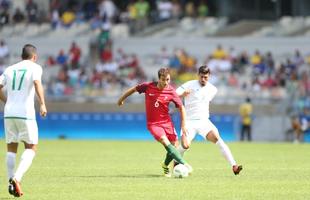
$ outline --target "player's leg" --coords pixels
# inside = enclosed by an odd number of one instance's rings
[[[15,193],[15,188],[14,184],[11,183],[11,179],[12,179],[14,175],[14,171],[16,162],[16,155],[18,147],[18,131],[16,127],[14,119],[4,119],[4,124],[5,134],[7,146],[6,160],[7,170],[7,175],[9,182],[8,187],[8,191],[10,194],[15,196],[16,192]]]
[[[169,166],[169,165],[173,159],[172,155],[167,152],[165,159],[163,164],[165,165],[163,166]],[[177,140],[173,141],[170,140],[168,136],[168,139],[175,148],[179,147],[178,146],[178,141]]]
[[[170,157],[176,161],[178,163],[184,164],[188,169],[190,174],[193,171],[191,166],[185,161],[180,153],[170,142],[166,136],[162,136],[159,141],[165,148]]]
[[[16,160],[16,156],[18,145],[18,143],[11,143],[7,144],[7,150],[6,159],[7,169],[7,173],[8,179],[12,178],[14,176],[14,172]]]
[[[21,156],[19,164],[14,175],[13,180],[16,186],[16,191],[19,195],[20,196],[24,194],[21,190],[20,183],[24,175],[30,167],[35,156],[37,148],[38,140],[38,131],[37,124],[35,120],[23,120],[19,119],[16,124],[19,130],[19,139],[24,142],[25,149]]]
[[[193,121],[188,121],[186,122],[187,128],[186,126],[187,130],[186,136],[181,129],[181,145],[178,146],[178,150],[183,157],[184,155],[184,154],[189,148],[193,139],[195,138],[197,132],[195,128],[196,126],[195,122]],[[186,148],[184,144],[183,146],[183,140],[186,140],[187,146]]]
[[[25,142],[25,149],[21,156],[20,161],[20,162],[16,171],[14,177],[18,182],[21,182],[23,176],[30,167],[35,156],[37,145],[35,144],[29,144]]]
[[[237,164],[229,148],[226,144],[222,139],[219,134],[218,130],[209,119],[205,125],[204,130],[203,129],[199,132],[209,141],[210,141],[218,146],[221,152],[225,159],[229,162],[232,167],[234,174],[237,175],[242,170],[242,166],[237,165]]]
[[[8,144],[7,145],[6,163],[7,167],[7,175],[9,182],[8,186],[8,190],[9,194],[16,196],[15,195],[15,188],[14,184],[12,184],[11,180],[13,179],[15,166],[16,162],[16,156],[18,145],[18,143],[10,143]]]
[[[18,131],[16,128],[14,119],[4,119],[4,124],[5,134],[7,146],[6,162],[7,166],[7,175],[8,179],[12,178],[14,174],[15,165],[16,161],[16,156],[18,145],[18,134],[17,136]]]

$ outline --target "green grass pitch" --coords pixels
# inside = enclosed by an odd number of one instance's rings
[[[96,200],[100,199],[107,200],[164,200],[203,200],[210,199],[225,200],[292,199],[296,200],[305,199],[310,199],[310,144],[272,143],[228,143],[237,161],[245,167],[239,176],[233,175],[230,167],[219,151],[216,145],[210,143],[198,142],[192,144],[192,149],[184,156],[194,168],[194,172],[190,177],[182,179],[163,177],[160,165],[165,153],[160,144],[153,141],[91,141],[69,140],[42,140],[39,145],[38,153],[30,169],[23,178],[22,187],[25,194],[21,199],[26,200]],[[6,147],[2,140],[0,158],[0,200],[14,199],[7,193],[7,185],[5,165],[5,155]]]

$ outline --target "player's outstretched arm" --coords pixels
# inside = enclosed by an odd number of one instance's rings
[[[189,147],[188,141],[187,138],[187,131],[185,123],[186,118],[186,114],[184,106],[182,105],[183,106],[179,107],[179,109],[181,117],[181,127],[183,135],[182,134],[181,141],[182,145],[184,149],[188,149]]]
[[[47,111],[45,103],[44,90],[42,85],[40,81],[36,80],[35,79],[34,84],[36,93],[39,101],[40,107],[40,115],[43,117],[45,117],[47,113]]]
[[[118,100],[117,104],[119,105],[117,106],[121,106],[125,103],[124,102],[126,99],[128,97],[137,91],[136,88],[137,87],[134,87],[130,88],[126,91],[125,92]]]

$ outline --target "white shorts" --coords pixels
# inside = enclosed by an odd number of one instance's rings
[[[6,142],[7,144],[12,143],[17,143],[21,141],[25,142],[28,144],[38,144],[38,129],[36,120],[30,120],[10,118],[11,119],[4,119],[4,126],[6,138]]]
[[[198,134],[202,136],[205,140],[210,131],[213,131],[217,133],[219,135],[218,130],[212,122],[208,119],[204,119],[202,120],[186,120],[186,127],[188,132],[187,135],[187,139],[189,143],[195,138],[196,134]],[[183,134],[181,129],[181,135]]]

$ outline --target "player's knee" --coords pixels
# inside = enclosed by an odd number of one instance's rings
[[[185,144],[183,143],[181,144],[183,149],[188,150],[190,148],[190,144],[189,143]]]

